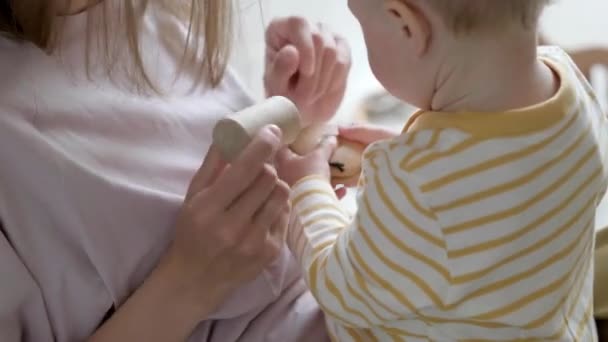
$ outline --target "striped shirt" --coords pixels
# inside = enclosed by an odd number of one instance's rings
[[[290,229],[288,244],[303,267],[307,283],[326,314],[329,329],[335,341],[511,341],[518,340],[597,341],[593,315],[593,259],[595,210],[608,184],[608,125],[591,88],[566,54],[556,48],[542,48],[539,54],[561,79],[559,90],[553,98],[532,107],[501,113],[452,113],[420,112],[413,116],[402,135],[392,140],[375,143],[365,151],[357,214],[352,217],[342,210],[329,182],[316,176],[304,179],[293,187],[292,203],[299,222]]]

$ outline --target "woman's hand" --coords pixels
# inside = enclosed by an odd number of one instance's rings
[[[219,152],[212,146],[203,165],[192,181],[182,209],[178,217],[174,240],[169,250],[156,268],[141,286],[91,338],[91,342],[120,341],[186,341],[200,322],[206,319],[237,288],[254,278],[277,257],[283,246],[286,234],[290,208],[288,202],[289,189],[285,183],[279,180],[275,170],[266,163],[272,161],[281,145],[279,128],[265,128],[230,166],[220,160]]]
[[[276,152],[281,146],[279,128],[265,128],[232,164],[227,166],[222,162],[216,149],[212,147],[201,169],[193,180],[177,223],[175,240],[169,254],[177,267],[181,268],[196,297],[205,297],[206,306],[215,308],[233,291],[245,283],[252,280],[279,255],[284,243],[289,216],[289,187],[279,179],[275,169],[266,162],[274,161]]]
[[[315,122],[326,122],[334,116],[344,96],[351,64],[351,55],[350,48],[344,39],[332,33],[322,24],[314,26],[304,19],[299,17],[275,19],[269,26],[266,33],[266,67],[264,79],[267,96],[281,95],[289,98],[299,107],[305,125]]]

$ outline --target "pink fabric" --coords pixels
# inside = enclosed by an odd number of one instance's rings
[[[146,63],[154,78],[168,94],[165,98],[135,95],[105,79],[87,80],[84,70],[84,20],[83,16],[70,18],[66,24],[65,43],[59,55],[49,56],[32,46],[0,38],[0,214],[3,228],[0,237],[0,341],[81,341],[92,333],[112,306],[121,304],[139,285],[157,262],[170,241],[175,217],[191,178],[199,166],[209,146],[213,124],[224,115],[253,103],[230,72],[217,90],[199,88],[189,91],[188,74],[174,84],[176,39],[185,39],[185,28],[173,18],[150,8],[142,35]],[[244,286],[207,322],[203,322],[192,337],[192,341],[326,341],[323,319],[314,300],[307,292],[290,253],[285,249],[281,257],[253,282]]]

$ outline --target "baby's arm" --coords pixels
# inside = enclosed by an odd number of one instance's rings
[[[290,231],[288,239],[289,246],[303,267],[307,283],[326,314],[350,326],[367,328],[416,315],[421,309],[442,306],[443,296],[446,292],[449,276],[445,263],[446,257],[445,246],[433,214],[424,203],[421,192],[403,176],[402,171],[392,167],[388,159],[396,157],[388,146],[371,148],[364,161],[364,184],[358,199],[359,209],[352,221],[341,208],[332,188],[324,178],[310,176],[293,186],[292,204],[299,221]]]

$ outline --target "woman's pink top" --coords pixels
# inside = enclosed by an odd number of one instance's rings
[[[101,76],[103,67],[92,67],[88,79],[85,67],[85,15],[67,19],[60,52],[51,56],[30,45],[0,37],[0,341],[82,341],[93,333],[113,306],[120,306],[138,287],[157,263],[171,240],[175,217],[191,178],[200,165],[210,143],[213,125],[221,117],[251,104],[252,100],[229,71],[219,88],[190,87],[193,74],[186,73],[174,83],[180,46],[186,35],[186,28],[173,17],[150,7],[141,34],[145,62],[153,78],[166,92],[164,98],[138,95],[120,86],[123,74],[118,67],[114,83]],[[291,254],[285,248],[282,256],[253,282],[246,284],[207,321],[201,322],[191,341],[326,341],[323,318],[314,300],[306,290]],[[93,47],[93,66],[97,55]]]

